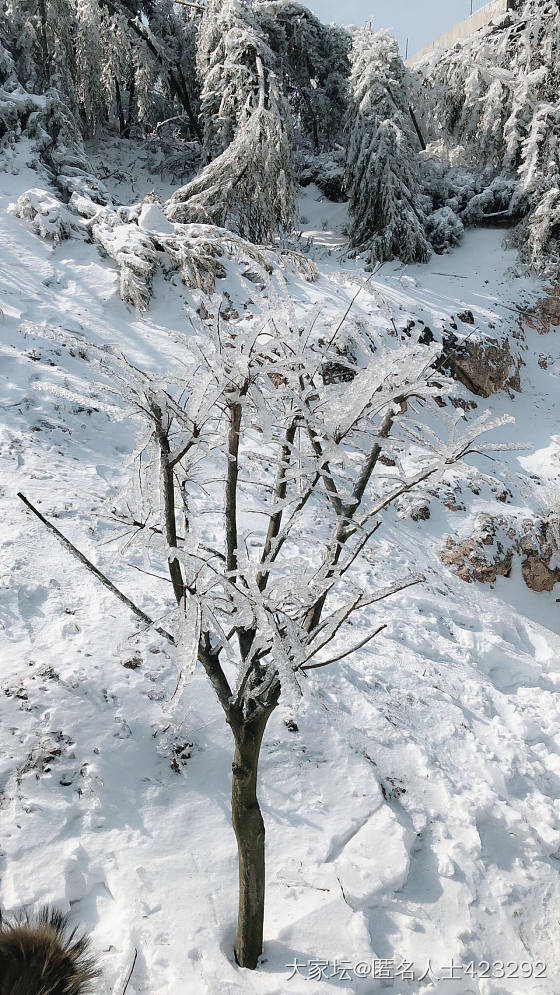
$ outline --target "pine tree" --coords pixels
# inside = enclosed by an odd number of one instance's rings
[[[11,56],[8,49],[10,34],[10,24],[5,9],[0,6],[0,85],[4,85],[10,77],[14,75],[15,67]],[[0,127],[0,137],[2,137],[2,132]]]
[[[151,35],[163,57],[163,63],[158,62],[143,43],[136,45],[134,50],[135,80],[139,121],[152,128],[165,119],[173,116],[181,122],[182,133],[193,139],[202,138],[197,123],[200,106],[200,84],[196,67],[196,42],[200,18],[199,9],[175,4],[170,0],[160,0],[156,3],[147,0],[144,4],[145,16]],[[169,72],[165,66],[171,67],[181,99],[173,91]]]
[[[201,115],[203,123],[204,145],[208,161],[219,155],[232,143],[240,125],[247,121],[259,98],[259,63],[267,74],[274,70],[274,57],[250,5],[244,0],[209,0],[201,21],[198,37],[197,64],[202,83],[201,102]]]
[[[75,17],[74,5],[70,0],[8,0],[6,11],[10,35],[8,41],[14,60],[19,80],[29,90],[36,93],[44,93],[49,87],[56,86],[64,94],[71,105],[75,105],[75,66],[72,39]]]
[[[267,76],[258,60],[259,92],[255,103],[248,103],[247,117],[240,120],[233,140],[225,150],[205,167],[199,175],[175,193],[165,206],[168,217],[175,222],[202,222],[227,228],[256,243],[269,241],[278,233],[291,227],[295,209],[295,186],[291,163],[291,147],[289,137],[289,120],[285,103],[273,76]]]
[[[76,84],[77,97],[82,117],[93,132],[103,115],[106,105],[103,95],[101,81],[101,70],[104,59],[102,13],[96,0],[77,0],[76,62],[79,68]]]
[[[182,222],[203,222],[227,228],[255,242],[269,241],[279,232],[291,227],[295,204],[295,187],[291,161],[291,125],[289,107],[280,87],[274,69],[275,59],[251,7],[242,0],[211,0],[202,18],[199,36],[198,62],[203,80],[201,102],[205,149],[209,162],[197,177],[175,193],[166,206],[169,219]]]
[[[514,216],[526,212],[526,220],[514,238],[523,254],[536,269],[543,269],[560,256],[560,232],[557,197],[560,169],[560,108],[557,67],[560,48],[560,13],[557,0],[528,0],[448,51],[428,59],[419,69],[437,135],[447,147],[462,146],[467,161],[481,178],[475,204],[468,204],[462,215],[465,220],[476,215],[484,202],[485,212],[508,211]],[[503,193],[509,189],[509,202],[503,203]]]
[[[426,261],[430,255],[430,247],[424,233],[425,220],[419,202],[417,137],[414,133],[409,111],[406,70],[399,56],[396,41],[385,31],[373,33],[367,27],[356,34],[352,51],[351,100],[347,130],[347,185],[350,192],[351,242],[356,249],[369,249],[371,261],[399,258],[405,261]]]
[[[332,147],[343,139],[343,128],[348,96],[349,58],[351,38],[347,30],[339,26],[322,24],[312,12],[292,0],[272,0],[259,4],[258,17],[276,57],[283,88],[291,107],[296,135],[303,144],[308,143],[317,151]]]

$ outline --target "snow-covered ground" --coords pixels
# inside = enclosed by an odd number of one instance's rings
[[[518,564],[492,587],[461,581],[440,562],[446,535],[468,536],[478,513],[501,511],[483,461],[473,457],[465,511],[450,511],[434,495],[428,521],[390,515],[371,556],[388,574],[421,569],[427,582],[385,602],[377,616],[389,626],[371,646],[308,679],[295,732],[286,725],[293,713],[279,706],[268,726],[261,759],[260,792],[267,831],[267,900],[264,956],[257,972],[240,971],[232,957],[237,894],[235,842],[229,819],[232,743],[221,710],[202,672],[170,707],[177,672],[163,641],[145,630],[28,515],[16,495],[21,490],[150,614],[162,610],[158,581],[129,569],[113,555],[103,527],[91,529],[91,517],[123,481],[134,438],[133,424],[37,390],[38,382],[88,386],[88,364],[38,335],[36,326],[51,326],[121,348],[134,362],[153,370],[177,357],[177,333],[188,327],[185,305],[199,302],[196,295],[157,276],[151,309],[139,317],[119,300],[117,269],[93,245],[77,240],[48,244],[8,212],[8,205],[26,188],[46,185],[22,158],[0,176],[1,491],[0,900],[6,910],[50,902],[68,909],[90,933],[104,973],[96,991],[121,995],[135,957],[128,995],[349,992],[455,995],[557,995],[560,952],[560,608],[556,590],[537,594],[525,588]],[[410,318],[440,330],[467,308],[473,312],[476,329],[520,330],[516,305],[529,306],[545,293],[537,281],[515,275],[515,254],[502,248],[500,231],[468,231],[460,248],[423,266],[386,265],[362,290],[352,309],[353,319],[402,330]],[[512,510],[542,510],[560,477],[558,333],[543,337],[527,326],[520,341],[522,393],[477,400],[478,410],[515,414],[517,424],[500,429],[499,440],[530,442],[532,451],[505,454],[506,467],[532,485],[512,489]],[[308,242],[321,271],[315,284],[291,274],[287,283],[303,314],[320,303],[325,317],[343,313],[368,274],[341,254],[344,207],[328,203],[310,186],[303,197],[300,247]],[[254,311],[258,295],[230,276],[216,287]],[[358,964],[375,965],[377,980]]]

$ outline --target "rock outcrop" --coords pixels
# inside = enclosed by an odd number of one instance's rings
[[[522,317],[525,323],[540,334],[548,334],[552,329],[560,326],[560,283],[556,283],[547,288],[547,294],[543,299],[539,301],[534,309],[530,311],[522,311]]]
[[[454,378],[464,385],[467,389],[476,395],[487,398],[501,389],[520,392],[520,372],[521,360],[514,357],[511,352],[509,341],[470,339],[460,340],[450,333],[445,344],[446,356],[444,366]]]
[[[468,582],[476,581],[493,584],[498,576],[509,576],[515,556],[522,557],[521,572],[527,587],[536,592],[551,591],[560,578],[559,537],[558,516],[551,515],[543,519],[538,518],[518,520],[513,517],[484,515],[478,515],[472,535],[463,541],[457,541],[448,535],[445,548],[440,555],[444,564],[452,568],[459,577]]]

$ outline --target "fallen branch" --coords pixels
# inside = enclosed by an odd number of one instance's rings
[[[126,995],[126,992],[134,970],[138,954],[137,948],[135,948],[132,965],[125,984],[122,995]]]
[[[80,563],[84,566],[109,590],[139,618],[147,625],[154,628],[157,633],[165,638],[171,643],[175,643],[174,637],[168,632],[155,624],[151,618],[139,608],[122,592],[81,552],[50,522],[46,519],[22,493],[18,492],[17,496],[42,523]]]
[[[182,114],[183,115],[176,115],[168,118],[157,123],[155,127],[155,133],[157,134],[158,130],[162,127],[166,125],[175,121],[184,120],[186,115]],[[178,0],[174,0],[175,3]]]

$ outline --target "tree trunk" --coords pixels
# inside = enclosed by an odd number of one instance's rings
[[[235,752],[232,768],[232,822],[237,841],[239,866],[239,900],[237,929],[234,948],[237,963],[242,967],[254,969],[262,952],[265,891],[265,828],[257,797],[257,783],[258,763],[263,733],[274,706],[260,712],[254,720],[249,722],[230,720],[235,742]]]
[[[135,89],[135,75],[132,68],[129,73],[128,100],[128,105],[126,125],[123,137],[130,137],[131,129],[134,122],[135,98],[136,98]]]
[[[40,24],[39,29],[39,36],[41,51],[41,65],[40,70],[42,86],[45,90],[49,83],[50,77],[50,70],[48,44],[47,13],[46,0],[38,0],[38,8]]]
[[[177,547],[177,537],[175,507],[175,486],[173,465],[170,459],[169,426],[164,426],[163,412],[158,405],[152,404],[152,411],[156,425],[156,436],[160,451],[160,467],[163,501],[163,519],[164,533],[168,546],[173,549]],[[185,595],[185,587],[180,563],[177,558],[173,557],[168,559],[168,568],[176,600],[178,605],[182,605]]]
[[[122,101],[122,98],[120,86],[118,78],[115,76],[114,80],[115,82],[115,89],[117,110],[119,121],[119,127],[120,137],[124,136],[126,125]]]

